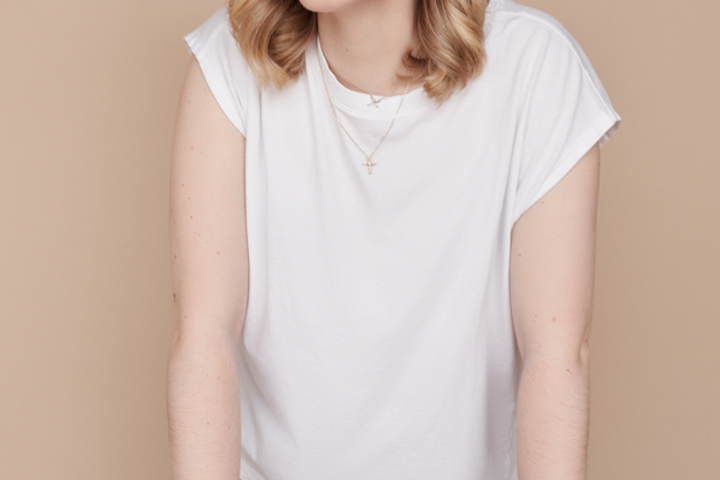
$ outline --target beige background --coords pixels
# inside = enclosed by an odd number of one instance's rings
[[[172,320],[167,237],[168,164],[176,102],[188,56],[181,38],[219,7],[223,0],[23,1],[0,0],[0,219],[2,226],[0,247],[0,479],[87,480],[170,479],[163,375]],[[717,346],[720,336],[720,189],[716,186],[720,175],[720,57],[719,4],[716,0],[524,0],[556,16],[581,42],[625,123],[603,150],[595,321],[593,329],[591,479],[717,480],[720,469],[720,363]]]

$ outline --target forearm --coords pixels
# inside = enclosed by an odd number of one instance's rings
[[[176,335],[171,347],[168,365],[168,416],[173,475],[173,480],[237,480],[239,474],[240,452],[240,412],[236,349],[229,337],[220,336],[209,340],[205,334],[200,339],[180,340]]]
[[[587,453],[589,418],[589,371],[588,362],[564,360],[560,358],[538,358],[526,361],[520,382],[516,415],[517,439],[517,459],[520,480],[585,480],[587,476]]]

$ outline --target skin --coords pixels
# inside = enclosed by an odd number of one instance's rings
[[[320,42],[327,61],[334,74],[347,88],[381,96],[403,93],[405,84],[398,81],[396,73],[403,73],[402,57],[408,49],[415,46],[413,20],[415,0],[302,0],[301,3],[307,8],[318,13],[318,26]],[[411,85],[410,90],[422,87],[422,82],[417,82]]]
[[[587,452],[589,421],[589,341],[593,294],[596,218],[600,155],[597,143],[554,188],[528,210],[515,224],[512,235],[510,278],[512,317],[519,349],[523,362],[516,414],[518,467],[520,480],[583,480],[587,478]]]
[[[197,61],[194,57],[188,68],[180,100],[171,164],[170,241],[174,303],[175,330],[170,349],[167,374],[168,394],[168,415],[174,480],[237,480],[240,460],[240,420],[236,354],[246,312],[248,284],[248,263],[244,195],[244,176],[245,140],[223,113],[208,88]]]
[[[210,92],[195,58],[191,59],[180,99],[171,164],[170,238],[173,278],[175,328],[168,361],[168,414],[174,480],[237,480],[240,460],[240,424],[237,351],[247,307],[248,269],[244,195],[245,138],[230,123]],[[594,271],[595,233],[600,150],[596,144],[548,194],[526,211],[516,223],[512,233],[510,280],[513,323],[523,366],[517,406],[517,455],[520,480],[582,480],[586,478],[589,405],[589,339]],[[306,7],[319,12],[319,35],[326,57],[337,76],[368,92],[384,96],[398,90],[396,75],[402,54],[412,46],[412,0],[303,0]]]

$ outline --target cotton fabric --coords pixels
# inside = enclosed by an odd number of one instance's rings
[[[312,41],[306,51],[306,69],[297,82],[279,92],[273,85],[260,89],[230,32],[225,7],[185,38],[222,110],[246,139],[246,196],[250,289],[240,355],[242,448],[240,474],[243,480],[279,480],[516,479],[515,410],[521,362],[514,337],[509,298],[509,254],[512,227],[524,212],[548,192],[597,141],[602,146],[617,129],[621,121],[584,51],[558,21],[543,12],[505,0],[491,0],[485,25],[488,59],[483,73],[439,107],[421,89],[408,92],[393,129],[376,153],[372,176],[362,164],[366,159],[336,123],[321,78],[322,67],[339,119],[365,151],[372,152],[395,114],[401,96],[390,97],[373,107],[368,95],[346,89],[329,70],[318,42]]]

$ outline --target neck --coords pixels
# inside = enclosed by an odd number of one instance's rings
[[[318,14],[318,25],[320,41],[326,60],[340,82],[350,89],[381,96],[396,94],[404,90],[405,84],[398,80],[397,73],[403,73],[402,58],[406,52],[414,43],[414,16],[415,0],[364,0],[339,11]]]

